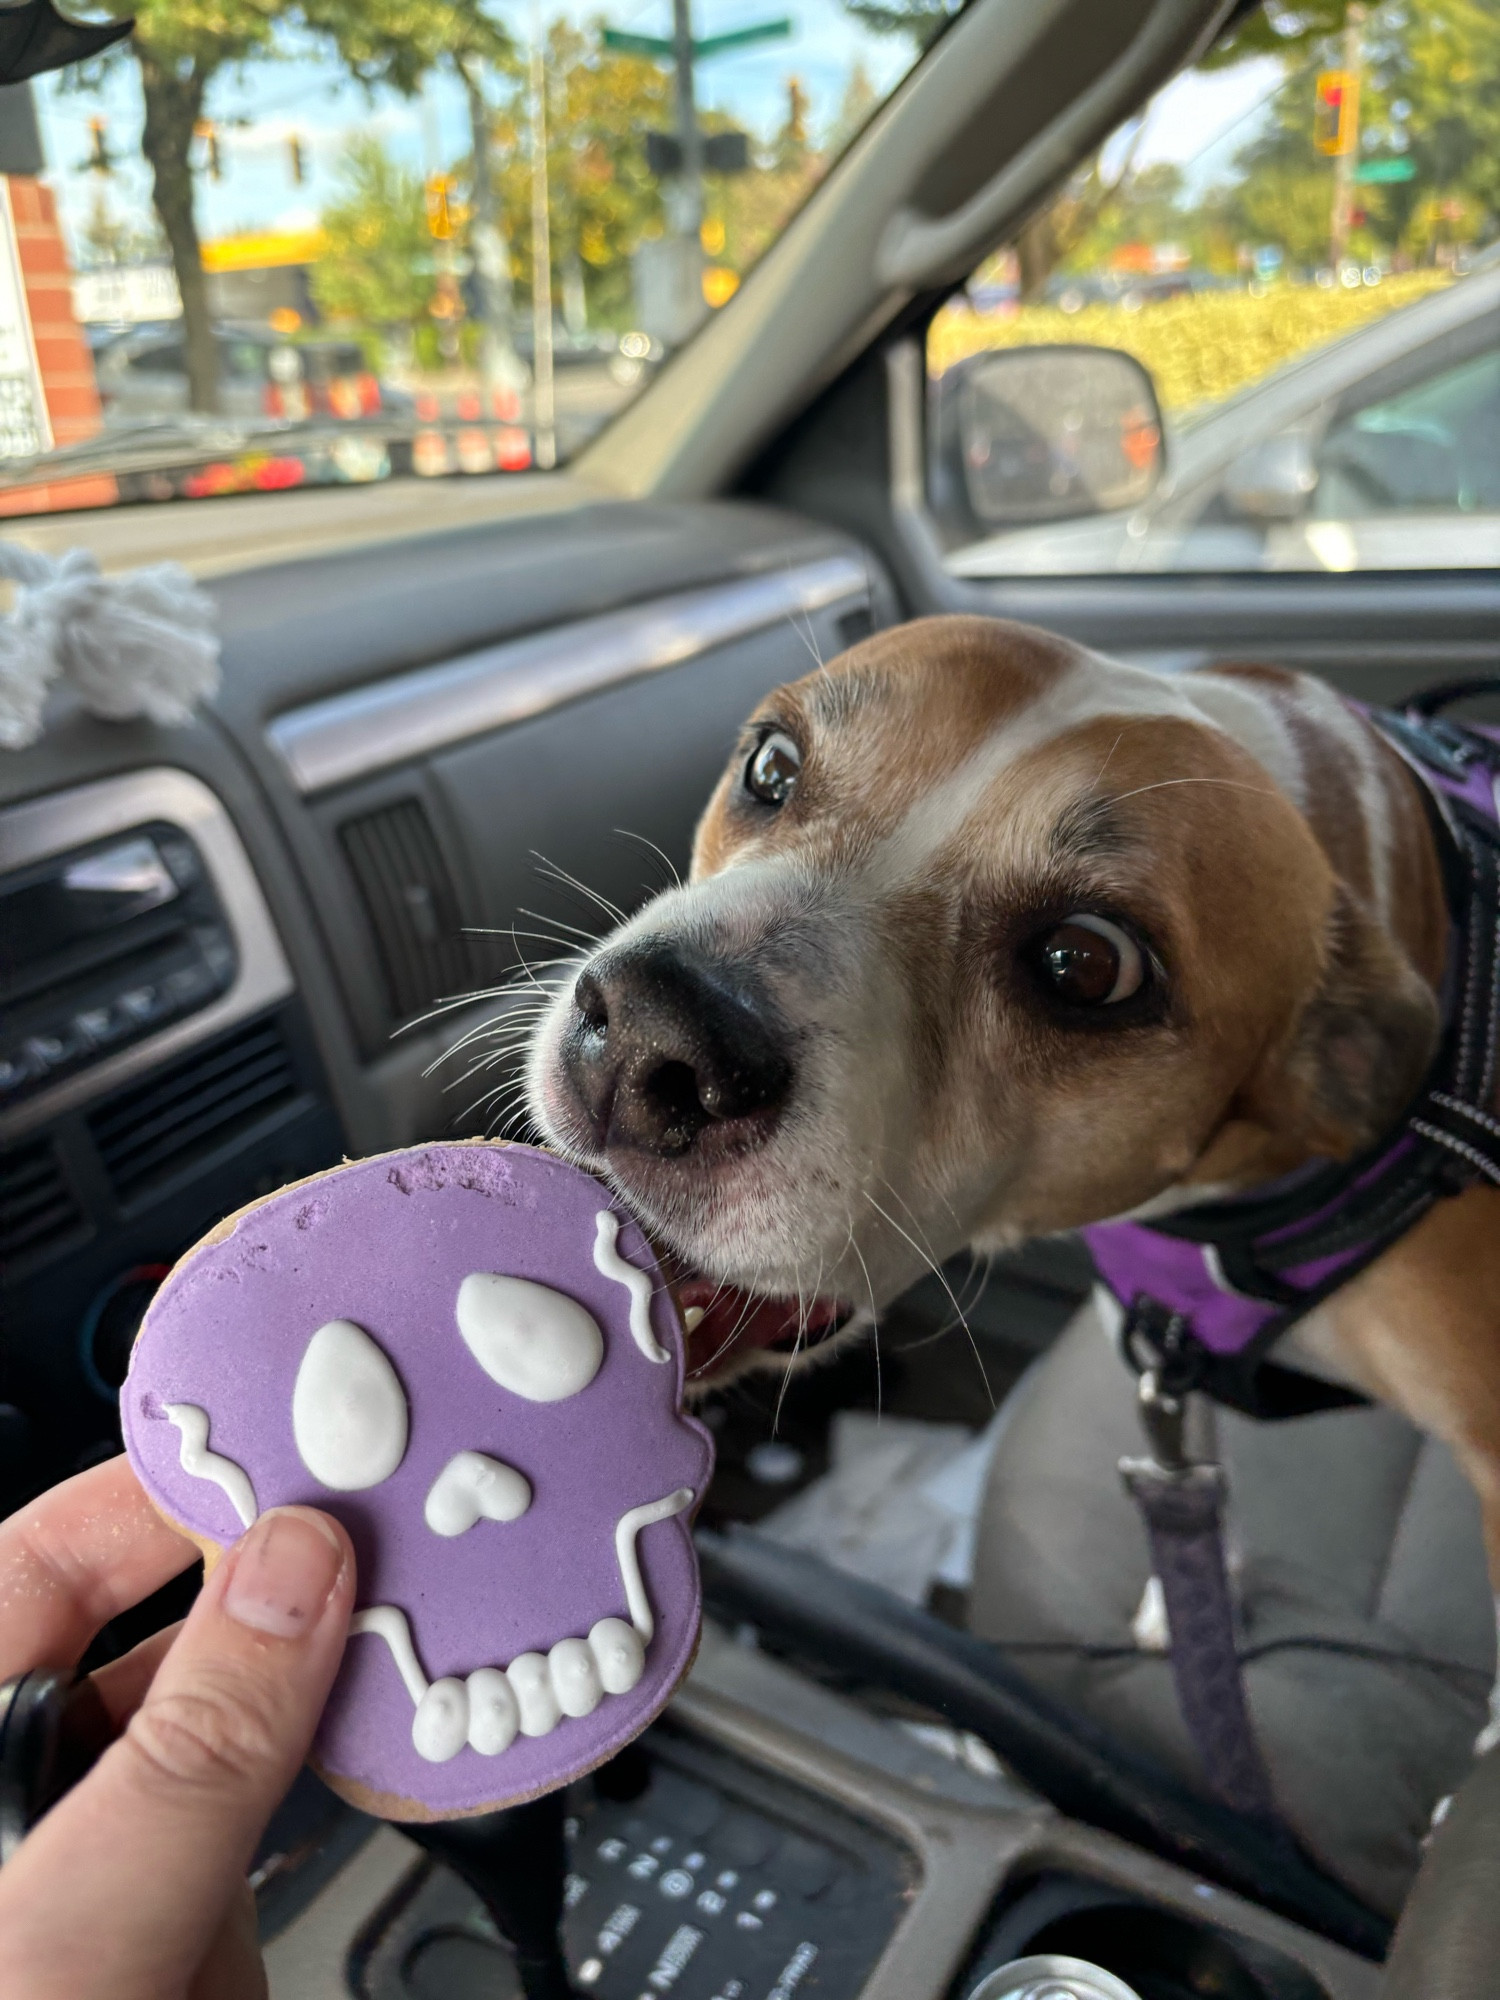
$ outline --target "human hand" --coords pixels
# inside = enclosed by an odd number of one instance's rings
[[[268,1510],[213,1568],[188,1618],[91,1676],[109,1718],[123,1732],[84,1779],[41,1819],[0,1874],[0,1993],[15,2000],[248,2000],[266,1992],[246,1874],[258,1838],[305,1756],[342,1655],[354,1593],[354,1555],[342,1526],[310,1508]],[[188,1567],[197,1551],[160,1519],[122,1456],[62,1484],[0,1526],[0,1681],[38,1666],[72,1666],[102,1625]]]

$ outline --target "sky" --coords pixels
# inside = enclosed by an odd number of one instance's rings
[[[426,173],[467,153],[467,112],[457,80],[437,74],[414,101],[384,91],[371,98],[329,61],[309,52],[281,62],[257,62],[215,80],[207,108],[219,131],[223,179],[198,179],[200,233],[207,239],[246,231],[308,227],[337,192],[341,159],[351,135],[376,131],[396,157]],[[833,124],[855,63],[861,64],[881,96],[893,89],[912,59],[905,39],[869,34],[834,0],[695,0],[694,29],[699,36],[725,33],[767,18],[788,15],[795,25],[791,39],[733,52],[699,67],[699,103],[726,112],[757,135],[769,136],[784,119],[788,79],[795,76],[809,95],[815,133]],[[82,91],[53,75],[36,86],[48,167],[76,262],[79,230],[100,194],[99,177],[83,170],[90,151],[89,117],[105,116],[109,148],[119,163],[102,193],[118,217],[145,217],[149,211],[149,176],[139,153],[141,110],[136,66],[122,59],[97,90]],[[1160,93],[1149,110],[1138,159],[1182,161],[1192,182],[1206,180],[1249,135],[1280,70],[1273,58],[1225,71],[1176,79]],[[617,0],[603,10],[610,25],[649,34],[670,33],[669,0]],[[546,17],[590,21],[601,11],[597,0],[576,0],[576,4],[546,8]],[[536,13],[519,8],[497,10],[521,41],[531,30]],[[294,134],[302,144],[306,177],[299,187],[292,178],[289,143]]]

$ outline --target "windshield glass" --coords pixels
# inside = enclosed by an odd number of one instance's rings
[[[733,292],[825,172],[948,20],[943,0],[775,0],[621,0],[601,13],[458,0],[138,0],[135,33],[100,55],[0,93],[0,509],[16,513],[415,477],[502,475],[565,462]]]

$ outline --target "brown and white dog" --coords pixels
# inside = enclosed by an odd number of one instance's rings
[[[692,1364],[706,1370],[766,1347],[801,1348],[859,1309],[878,1310],[929,1265],[968,1245],[982,1253],[1103,1219],[1250,1189],[1313,1159],[1349,1157],[1381,1134],[1401,1111],[1435,1050],[1448,919],[1437,853],[1414,778],[1378,735],[1317,680],[1278,670],[1230,667],[1169,678],[1118,664],[1036,629],[974,618],[932,618],[882,633],[763,702],[697,829],[691,882],[652,901],[565,979],[529,1056],[531,1110],[552,1144],[611,1181],[690,1273],[678,1294],[697,1320]],[[1492,1566],[1500,1582],[1500,1191],[1476,1189],[1445,1202],[1296,1330],[1304,1350],[1449,1441],[1480,1493]]]

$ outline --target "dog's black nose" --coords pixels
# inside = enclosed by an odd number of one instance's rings
[[[672,944],[649,942],[600,954],[581,972],[574,990],[575,1015],[564,1052],[565,1072],[600,1146],[618,1145],[671,1158],[688,1152],[709,1127],[727,1128],[739,1121],[768,1121],[789,1093],[793,1067],[765,1006],[745,991],[735,989]],[[743,1126],[746,1139],[754,1137],[754,1124]]]

